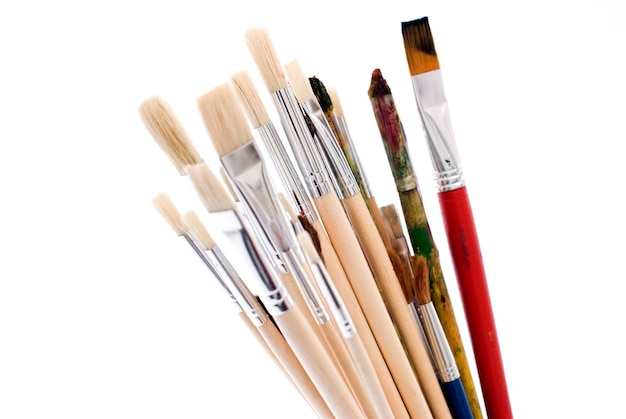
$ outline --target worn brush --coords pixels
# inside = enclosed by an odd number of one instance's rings
[[[291,88],[282,75],[282,68],[267,30],[260,28],[247,30],[245,36],[247,45],[278,111],[284,129],[306,186],[322,220],[329,239],[338,256],[350,286],[355,295],[402,398],[407,410],[416,417],[431,417],[430,413],[412,368],[395,331],[394,327],[350,223],[339,201],[328,174],[313,142],[308,126]],[[403,407],[397,403],[393,403],[394,414],[400,415]],[[325,261],[330,268],[330,261],[325,253]],[[385,391],[387,395],[392,389],[385,385]],[[337,283],[343,278],[338,276],[333,278]],[[347,286],[343,286],[340,292],[349,290]]]
[[[424,129],[426,140],[436,174],[439,202],[447,238],[471,340],[486,409],[488,417],[507,418],[513,417],[498,336],[480,244],[452,125],[437,53],[428,18],[428,17],[402,22],[401,26],[406,56],[418,110]]]
[[[403,294],[388,254],[387,250],[370,214],[359,188],[354,188],[355,182],[354,177],[326,121],[305,75],[297,61],[293,61],[285,65],[287,76],[294,89],[295,95],[305,114],[309,116],[315,128],[317,143],[329,162],[335,182],[338,186],[338,193],[358,240],[370,266],[388,309],[397,327],[410,359],[414,365],[421,388],[433,415],[437,418],[450,417],[450,413],[432,365],[428,359],[427,348],[416,327],[410,312],[403,300]]]

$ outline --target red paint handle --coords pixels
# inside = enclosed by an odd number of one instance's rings
[[[439,193],[439,201],[449,246],[470,335],[487,414],[490,419],[507,419],[513,417],[508,392],[488,286],[472,211],[466,187]]]

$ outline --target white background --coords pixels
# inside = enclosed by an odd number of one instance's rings
[[[337,90],[379,205],[395,202],[396,196],[367,94],[372,70],[379,67],[389,83],[405,127],[433,234],[441,251],[447,282],[462,329],[466,330],[440,218],[431,167],[416,110],[399,23],[429,15],[482,246],[513,408],[517,418],[618,417],[624,409],[620,379],[626,372],[622,350],[624,234],[623,165],[626,30],[618,1],[444,2],[431,1],[345,2],[232,1],[222,2],[111,1],[99,3],[60,1],[3,2],[0,6],[0,193],[0,418],[172,418],[311,417],[311,411],[262,352],[224,300],[214,280],[183,240],[177,238],[150,204],[158,192],[168,192],[182,211],[193,209],[205,216],[187,178],[180,177],[141,124],[137,108],[148,96],[159,95],[171,105],[206,161],[217,162],[196,107],[196,98],[240,70],[249,70],[262,93],[266,92],[242,37],[245,30],[257,26],[268,28],[283,62],[298,59],[304,70]],[[268,96],[269,113],[278,125]]]

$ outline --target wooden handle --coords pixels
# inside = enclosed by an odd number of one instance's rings
[[[395,329],[359,242],[353,230],[349,220],[335,192],[333,191],[320,197],[313,198],[330,240],[334,248],[366,317],[408,411],[412,417],[421,418],[432,418],[432,414]],[[372,233],[378,235],[375,226]]]
[[[383,356],[365,316],[333,246],[320,220],[316,219],[311,225],[317,231],[324,263],[333,281],[334,286],[341,297],[351,317],[379,381],[383,389],[385,397],[391,408],[396,419],[409,419],[409,414]]]
[[[280,331],[323,398],[334,415],[338,418],[366,418],[332,359],[327,352],[325,347],[315,334],[298,306],[294,305],[287,312],[273,317]]]
[[[438,419],[451,418],[451,414],[428,354],[427,347],[417,328],[407,305],[405,297],[390,260],[387,251],[370,215],[364,200],[360,193],[342,200],[359,241],[366,255],[393,319],[406,346],[409,356],[415,367],[422,390],[427,400],[434,417]]]
[[[300,393],[317,415],[321,418],[330,419],[335,418],[317,389],[289,346],[280,332],[272,321],[267,321],[262,325],[257,327],[253,325],[246,314],[242,312],[240,315],[248,328],[268,354]]]

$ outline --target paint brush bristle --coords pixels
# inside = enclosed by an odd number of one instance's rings
[[[266,86],[269,92],[274,92],[285,87],[288,84],[284,78],[281,65],[273,43],[267,30],[263,28],[253,28],[245,31],[245,41],[250,52],[258,68]]]
[[[429,279],[428,266],[426,258],[421,255],[419,255],[414,258],[413,262],[414,282],[413,286],[416,298],[420,305],[424,305],[431,302],[431,297]]]
[[[369,98],[380,97],[391,94],[391,91],[386,80],[384,78],[380,69],[375,69],[372,74],[370,85],[368,92]]]
[[[427,16],[413,21],[402,22],[402,32],[407,59],[411,76],[420,74],[440,68],[432,34],[430,28]]]
[[[316,99],[316,98],[308,78],[306,76],[300,64],[297,59],[285,64],[285,72],[296,97],[299,103],[302,103],[312,99]]]
[[[220,158],[242,146],[252,141],[253,136],[244,113],[231,85],[226,82],[201,96],[197,101],[198,106],[206,129],[212,142],[214,147]]]
[[[178,236],[183,236],[187,232],[187,227],[180,213],[167,193],[161,193],[154,197],[152,202],[157,211],[161,214]]]
[[[404,238],[404,233],[401,221],[395,205],[393,204],[389,204],[381,207],[381,212],[383,216],[387,221],[394,239]]]
[[[144,124],[160,148],[164,151],[181,175],[185,175],[185,166],[201,162],[202,158],[189,138],[184,128],[172,110],[168,103],[158,96],[154,96],[144,101],[139,108],[139,113]]]
[[[210,169],[205,163],[199,163],[191,166],[187,166],[186,170],[198,195],[208,212],[217,212],[235,209],[235,205],[233,200],[230,196],[226,189],[220,182],[216,175]]]
[[[253,81],[248,72],[244,71],[240,71],[231,76],[231,81],[238,96],[242,104],[248,118],[254,129],[258,128],[271,122],[268,114],[255,86]]]
[[[191,232],[197,241],[202,245],[205,250],[210,250],[216,246],[215,242],[197,214],[193,211],[187,211],[184,215],[184,220],[188,227]]]
[[[405,264],[399,255],[392,250],[388,248],[388,254],[392,264],[395,273],[397,277],[407,304],[411,303],[414,299],[410,275]]]
[[[332,107],[333,112],[336,118],[344,118],[344,112],[336,88],[331,86],[326,89],[329,96]]]

